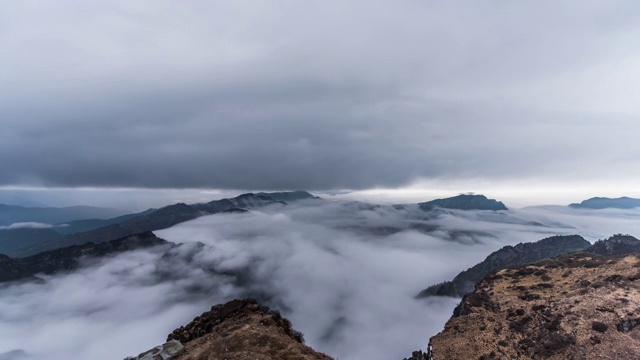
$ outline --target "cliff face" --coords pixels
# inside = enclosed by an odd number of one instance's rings
[[[293,329],[290,322],[278,313],[261,306],[253,300],[233,300],[225,304],[212,307],[211,311],[206,312],[197,317],[190,323],[173,331],[168,337],[167,341],[178,340],[184,345],[184,353],[176,357],[177,360],[218,360],[229,359],[248,360],[293,359],[308,360],[331,360],[329,356],[315,351],[303,344],[302,334]]]
[[[442,332],[432,338],[430,343],[432,350],[426,357],[433,360],[478,359],[596,359],[640,359],[640,328],[635,328],[640,322],[640,255],[636,254],[609,258],[583,252],[565,255],[533,265],[501,270],[488,276],[478,284],[473,292],[465,296]]]

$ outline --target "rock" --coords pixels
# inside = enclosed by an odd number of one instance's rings
[[[185,350],[181,342],[177,340],[170,340],[164,344],[155,347],[149,350],[142,353],[136,357],[130,357],[124,360],[173,360],[180,355],[184,354]]]

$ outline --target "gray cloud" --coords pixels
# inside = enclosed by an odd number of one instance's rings
[[[207,216],[157,232],[160,237],[185,244],[171,249],[166,247],[130,252],[97,261],[85,260],[85,267],[70,274],[45,277],[42,283],[3,285],[0,300],[0,353],[21,349],[35,358],[44,360],[115,359],[139,353],[163,341],[168,333],[216,303],[239,297],[256,296],[269,305],[282,311],[305,336],[308,344],[341,359],[378,359],[401,358],[418,348],[424,348],[429,337],[440,331],[456,303],[456,299],[431,299],[427,302],[415,300],[413,296],[426,286],[449,279],[503,245],[535,240],[554,234],[582,234],[590,240],[607,237],[615,232],[635,232],[640,214],[638,210],[616,211],[583,211],[572,209],[539,207],[501,213],[452,211],[433,217],[412,208],[402,211],[359,203],[309,201],[285,207],[266,208],[263,212]],[[439,227],[429,234],[411,230],[416,224]]]
[[[168,2],[85,4],[65,1],[0,5],[0,45],[9,56],[0,56],[0,111],[2,115],[0,138],[1,185],[256,189],[356,189],[403,186],[419,178],[476,178],[495,179],[540,177],[554,181],[586,181],[615,172],[631,180],[638,175],[636,138],[639,110],[630,91],[640,75],[629,64],[640,55],[637,39],[640,10],[635,3],[580,2],[520,4],[501,4],[494,2],[359,2],[306,4],[290,1],[267,5],[197,1],[177,4]]]

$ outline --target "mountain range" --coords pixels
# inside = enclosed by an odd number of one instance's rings
[[[24,222],[33,222],[49,224],[54,224],[63,223],[68,221],[90,219],[106,219],[124,215],[128,212],[116,209],[87,206],[77,206],[57,208],[53,207],[26,207],[11,205],[0,204],[0,226],[4,226]]]
[[[139,233],[164,229],[185,221],[192,220],[201,216],[227,212],[244,211],[270,205],[284,205],[288,202],[303,200],[320,199],[305,191],[292,191],[294,192],[251,193],[243,194],[231,199],[215,200],[207,203],[191,204],[178,203],[157,209],[151,209],[138,213],[121,215],[116,217],[104,219],[89,218],[93,213],[85,214],[83,219],[56,224],[51,227],[53,231],[43,231],[39,229],[24,230],[20,233],[3,233],[0,229],[0,252],[13,257],[26,257],[48,250],[91,242],[98,243],[117,239]],[[481,195],[460,195],[455,197],[417,204],[420,209],[428,213],[440,209],[475,210],[506,210],[505,204]],[[426,225],[415,225],[418,231],[436,231],[436,227],[423,228]],[[365,206],[372,209],[379,205],[361,203],[360,207]],[[396,229],[379,229],[375,231],[400,231]],[[400,210],[408,205],[397,205],[393,207]],[[45,220],[40,216],[35,219]],[[459,236],[465,236],[463,231]],[[61,218],[49,218],[57,220]]]
[[[183,203],[179,203],[163,207],[159,209],[151,209],[141,213],[127,215],[97,223],[104,226],[83,232],[75,233],[51,240],[37,241],[9,252],[10,255],[17,257],[25,257],[45,251],[67,246],[76,245],[92,242],[99,243],[113,240],[140,233],[168,228],[176,224],[197,218],[201,216],[227,212],[238,212],[270,205],[286,205],[284,201],[276,200],[268,194],[258,194],[248,193],[229,199],[216,200],[206,203],[188,205]],[[287,198],[291,201],[316,198],[309,193],[300,191],[292,193],[274,193],[275,198]],[[75,223],[71,225],[78,226],[87,225],[86,222]],[[0,246],[0,252],[8,252]]]
[[[573,208],[584,209],[604,209],[608,208],[621,209],[631,209],[640,207],[640,199],[631,198],[629,197],[612,198],[600,197],[596,197],[589,199],[585,200],[580,203],[575,203],[568,205]]]
[[[64,208],[31,208],[7,205],[0,205],[0,225],[5,223],[5,229],[0,226],[0,252],[13,257],[25,257],[56,248],[92,242],[98,243],[108,241],[143,232],[163,229],[201,216],[230,211],[242,211],[248,209],[255,209],[266,205],[285,204],[292,201],[315,199],[319,198],[305,191],[291,191],[293,192],[249,193],[229,199],[215,200],[207,203],[191,204],[178,203],[157,209],[149,209],[138,213],[126,214],[114,209],[80,206]],[[437,216],[437,210],[477,210],[504,211],[509,209],[502,202],[479,195],[462,194],[453,197],[418,203],[418,208],[431,216]],[[586,200],[579,204],[570,204],[574,208],[601,208],[607,206],[614,206],[628,208],[635,204],[640,204],[640,200],[625,197],[620,199],[597,198]],[[23,221],[43,223],[32,226],[25,224],[20,231],[6,228],[9,224],[14,226]],[[416,223],[416,230],[429,232],[437,231],[437,227]],[[394,232],[399,230],[379,228],[376,233]],[[394,205],[395,210],[405,209],[414,205]],[[365,206],[375,210],[376,205],[361,203],[360,207]],[[41,227],[46,224],[51,230],[46,230]]]
[[[20,280],[37,280],[36,274],[50,275],[55,273],[72,271],[81,266],[81,260],[89,258],[98,258],[131,250],[161,245],[175,245],[157,237],[151,231],[97,244],[92,242],[46,251],[25,258],[13,258],[0,254],[0,282],[4,282]]]
[[[583,337],[601,331],[583,327],[586,320],[604,312],[606,316],[598,321],[611,329],[640,321],[631,310],[622,315],[611,303],[626,296],[612,297],[597,290],[604,287],[611,291],[635,290],[635,269],[640,260],[624,256],[640,251],[640,241],[630,235],[617,234],[592,244],[579,235],[551,236],[535,242],[506,246],[490,254],[485,260],[462,272],[450,281],[428,287],[416,296],[420,299],[433,296],[463,297],[442,334],[433,338],[426,352],[415,352],[410,359],[444,359],[469,358],[470,354],[491,358],[566,356],[577,343],[584,347]],[[179,279],[184,269],[192,266],[191,261],[204,253],[205,244],[192,241],[187,245],[164,241],[152,232],[206,215],[243,212],[268,207],[279,210],[294,201],[307,200],[312,204],[319,199],[306,191],[276,193],[249,193],[232,198],[191,205],[180,203],[135,214],[128,214],[106,219],[87,219],[68,222],[78,229],[106,225],[86,231],[60,235],[57,228],[16,228],[0,230],[0,245],[11,249],[13,255],[0,255],[0,282],[33,281],[43,283],[48,275],[67,273],[120,253],[141,249],[150,249],[160,261],[149,264],[159,278]],[[213,359],[232,358],[271,359],[276,358],[325,359],[329,357],[305,346],[302,337],[281,315],[262,306],[256,300],[236,300],[219,305],[169,334],[167,342],[130,359],[148,360],[167,355],[177,359]],[[544,224],[517,221],[517,214],[512,216],[503,203],[480,195],[461,195],[456,197],[411,205],[384,206],[355,202],[332,208],[341,211],[359,211],[357,226],[372,227],[374,233],[394,234],[408,229],[426,233],[443,232],[427,220],[453,216],[496,219],[504,224],[533,227]],[[568,302],[562,303],[563,291],[568,291],[571,301],[579,300],[579,295],[596,296],[607,300],[602,303],[590,298],[581,301],[593,303],[603,309],[614,309],[615,317],[609,316],[611,312],[573,305],[581,311],[575,327],[583,335],[571,337],[569,315],[558,316],[545,314],[542,301],[565,304],[553,308],[554,313],[571,311]],[[274,296],[252,286],[253,276],[243,269],[230,270],[200,262],[203,275],[223,274],[233,283],[249,290],[239,294],[266,300]],[[606,330],[596,335],[591,347],[621,340]],[[380,220],[377,215],[400,216],[404,216],[397,229]],[[531,326],[531,321],[555,323],[545,332]],[[207,290],[195,283],[189,291],[205,294]],[[2,238],[3,231],[17,232],[15,237]],[[42,234],[34,242],[28,235],[38,231]],[[514,299],[508,300],[501,296],[501,291],[513,295]],[[622,331],[624,336],[636,336],[634,332]],[[600,283],[605,284],[592,290],[589,286]],[[542,310],[528,309],[528,304]],[[590,284],[582,286],[580,281],[585,280]],[[178,265],[177,253],[183,262]],[[19,239],[19,229],[25,232]],[[481,322],[474,314],[483,316]]]

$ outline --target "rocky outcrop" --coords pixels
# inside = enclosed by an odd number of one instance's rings
[[[424,211],[430,211],[437,208],[467,210],[507,210],[507,207],[501,202],[493,199],[489,199],[483,195],[463,195],[465,194],[453,197],[433,200],[428,202],[418,203],[420,209]]]
[[[555,236],[547,238],[531,243],[521,243],[514,246],[506,246],[491,254],[482,262],[458,274],[453,280],[431,286],[419,293],[417,297],[419,298],[431,296],[443,296],[460,297],[472,291],[477,283],[494,270],[537,262],[544,259],[580,250],[587,249],[591,244],[579,235],[570,235],[568,236]]]
[[[604,256],[621,255],[640,252],[640,240],[630,235],[616,234],[607,239],[598,241],[584,251]]]
[[[302,334],[293,329],[290,322],[278,313],[260,305],[255,300],[233,300],[228,303],[214,306],[208,311],[195,318],[192,322],[175,330],[168,336],[167,341],[177,340],[184,345],[185,350],[183,354],[174,358],[178,360],[221,360],[225,359],[254,360],[287,359],[329,360],[331,358],[304,345]]]
[[[88,243],[81,245],[77,245],[40,253],[36,255],[24,258],[17,258],[13,259],[0,254],[0,282],[29,279],[35,279],[34,276],[40,273],[49,274],[53,274],[58,272],[76,270],[80,265],[80,259],[90,257],[99,257],[131,250],[169,244],[172,244],[157,237],[151,232],[145,232],[145,233],[134,235],[111,241],[98,244],[92,243]]]
[[[184,347],[180,341],[176,340],[170,340],[164,344],[155,347],[147,351],[146,351],[135,357],[128,357],[123,360],[174,360],[180,355],[184,354]]]
[[[640,322],[640,256],[636,254],[616,257],[606,257],[584,252],[576,252],[551,259],[532,265],[500,270],[489,275],[478,284],[473,292],[465,296],[442,332],[431,338],[427,358],[435,360],[482,359],[640,359],[640,328],[635,328]]]

